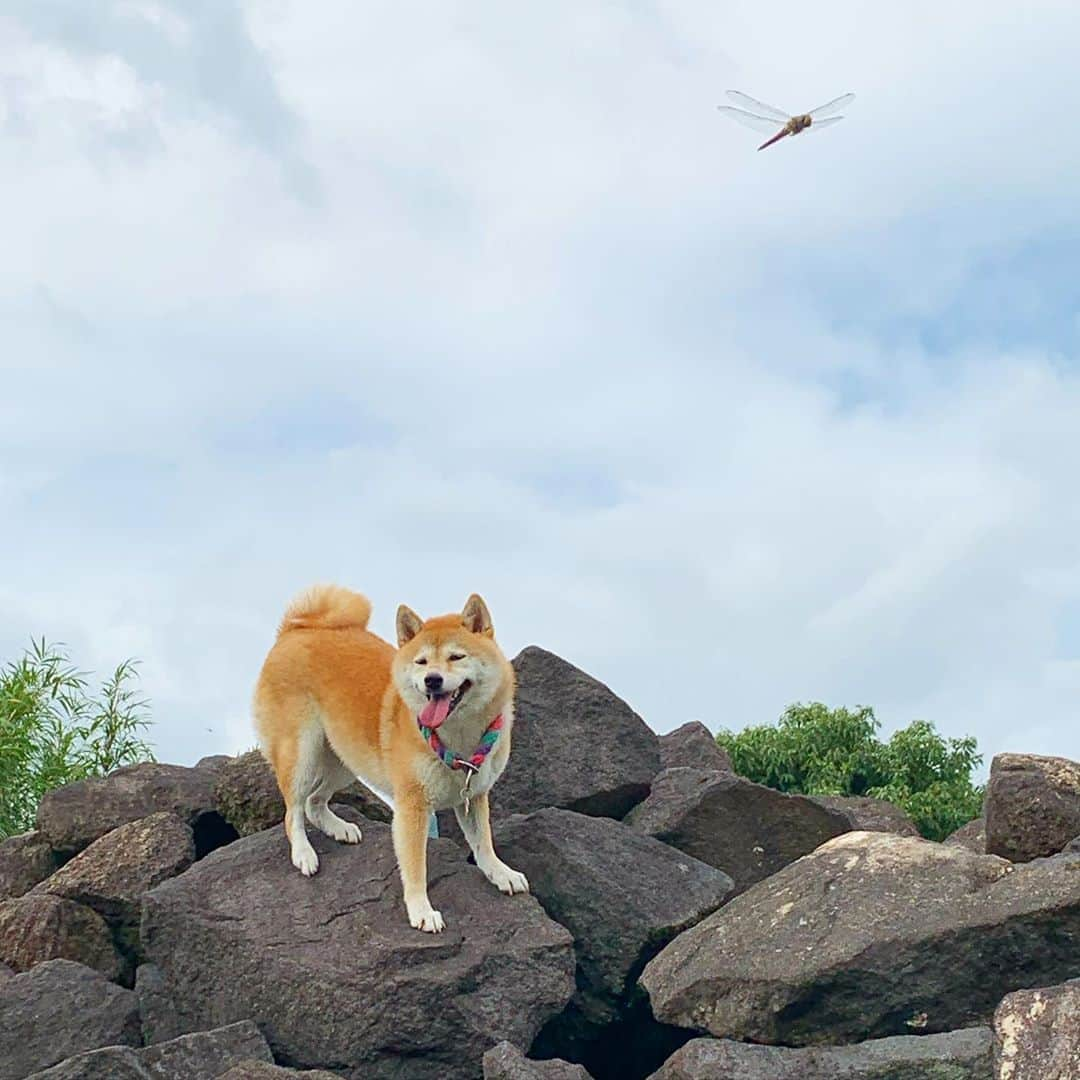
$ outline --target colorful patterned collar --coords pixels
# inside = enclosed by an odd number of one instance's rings
[[[499,713],[485,730],[475,751],[467,758],[461,757],[444,745],[435,729],[425,726],[418,716],[417,721],[420,733],[439,759],[453,770],[467,769],[471,774],[479,770],[497,742],[504,725],[503,715]]]

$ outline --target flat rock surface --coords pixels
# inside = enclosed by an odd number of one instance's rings
[[[30,971],[0,983],[0,1080],[18,1080],[82,1052],[106,1046],[137,1046],[141,1040],[135,994],[109,982],[98,973],[82,965],[64,960],[53,960],[38,965]]]
[[[821,806],[807,797],[781,793],[733,774],[675,767],[656,776],[649,797],[626,816],[626,824],[728,873],[735,882],[735,892],[741,892],[837,835],[851,830],[847,815]]]
[[[47,960],[64,959],[83,964],[96,970],[110,980],[119,979],[126,968],[116,949],[108,926],[100,916],[89,908],[61,897],[31,893],[18,898],[0,903],[0,960],[16,971],[27,971],[35,965]]]
[[[446,918],[447,930],[437,935],[421,933],[408,925],[388,826],[367,821],[360,845],[341,845],[313,831],[312,840],[321,861],[318,875],[306,879],[291,866],[283,830],[275,829],[244,838],[216,852],[145,896],[142,928],[144,955],[160,969],[181,1030],[198,1030],[248,1018],[258,1022],[279,1061],[306,1068],[323,1067],[353,1080],[401,1077],[402,1057],[409,1059],[410,1077],[474,1078],[484,1050],[504,1038],[526,1048],[544,1023],[567,1005],[573,991],[574,961],[570,934],[547,917],[534,897],[499,894],[446,840],[429,842],[430,899]],[[360,819],[353,811],[342,807],[343,816]]]
[[[755,1045],[720,1039],[693,1039],[682,1048],[653,1076],[653,1080],[991,1080],[992,1042],[989,1029],[980,1027],[936,1035],[891,1037],[848,1046],[798,1049]]]
[[[994,1017],[996,1077],[1000,1080],[1076,1080],[1080,1075],[1080,979],[1061,985],[1017,991],[1006,996],[995,1011]]]
[[[840,1043],[899,1034],[944,1032],[986,1022],[1003,995],[1022,987],[1059,982],[1075,973],[1080,947],[1080,859],[1066,857],[1015,867],[1002,860],[923,840],[857,831],[840,836],[732,901],[673,941],[647,966],[641,980],[659,1019],[696,1031],[761,1043],[798,1045]]]
[[[993,759],[985,800],[986,843],[988,852],[1019,862],[1059,853],[1070,840],[1080,834],[1080,764],[1065,758],[1015,754],[998,754]]]

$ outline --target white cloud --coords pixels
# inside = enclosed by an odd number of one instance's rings
[[[177,761],[247,745],[247,697],[284,601],[308,581],[334,578],[370,592],[384,633],[400,600],[426,612],[458,606],[474,588],[486,594],[508,651],[537,641],[604,678],[662,731],[695,715],[713,726],[769,721],[794,699],[874,704],[889,727],[922,717],[984,746],[1080,755],[1072,711],[1078,661],[1056,629],[1077,603],[1077,321],[1053,290],[1055,265],[1033,283],[1008,261],[1045,238],[1079,236],[1073,189],[1080,151],[1061,131],[1080,103],[1070,50],[1080,19],[1069,4],[910,6],[885,12],[860,5],[551,5],[527,14],[497,5],[324,5],[319,14],[283,0],[234,7],[110,4],[118,45],[60,1],[0,19],[1,167],[11,183],[1,211],[0,309],[8,329],[0,401],[0,649],[10,656],[31,632],[65,639],[88,667],[140,655],[162,756]],[[835,131],[765,153],[713,109],[728,85],[800,109],[852,88],[860,98]],[[1017,307],[1006,341],[982,327],[986,266]],[[223,75],[232,57],[246,74],[234,87]]]

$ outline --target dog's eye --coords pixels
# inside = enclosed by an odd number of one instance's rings
[[[426,665],[429,661],[425,658],[421,657],[416,659],[415,663],[419,665]]]
[[[465,656],[462,654],[452,654],[448,656],[448,660],[452,662],[458,661],[465,659]]]

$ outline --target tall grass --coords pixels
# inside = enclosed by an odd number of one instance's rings
[[[106,774],[120,765],[154,759],[149,746],[140,736],[150,725],[148,703],[136,692],[136,661],[126,660],[94,691],[88,681],[89,676],[73,667],[62,646],[48,645],[45,640],[33,641],[22,657],[0,668],[0,839],[32,828],[40,798],[51,789],[79,779]]]

